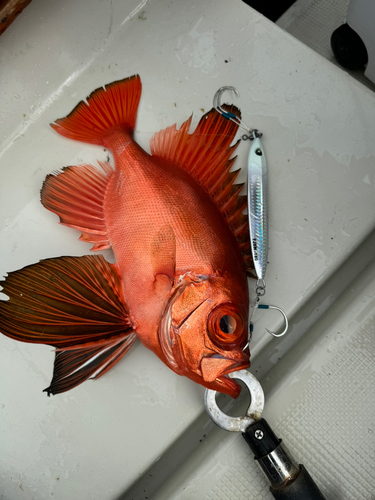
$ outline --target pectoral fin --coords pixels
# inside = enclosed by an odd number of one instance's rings
[[[125,337],[121,336],[114,338],[103,345],[88,347],[85,343],[81,346],[75,346],[75,349],[69,350],[65,349],[56,351],[55,357],[53,377],[50,386],[43,391],[49,395],[65,392],[75,387],[90,378],[96,379],[103,375],[109,370],[124,356],[134,343],[137,337],[135,333],[132,333]]]
[[[123,298],[121,277],[117,270],[117,266],[108,263],[102,255],[78,257],[63,257],[45,260],[15,272],[10,273],[4,283],[2,292],[8,296],[9,300],[0,302],[0,331],[7,336],[23,342],[42,343],[57,347],[53,380],[46,392],[54,394],[65,391],[79,384],[88,378],[101,376],[119,361],[135,341],[136,337]]]

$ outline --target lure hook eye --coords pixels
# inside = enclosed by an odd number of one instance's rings
[[[257,309],[274,309],[279,311],[283,316],[285,324],[284,330],[281,333],[277,334],[273,332],[268,329],[266,329],[266,331],[275,337],[280,337],[286,334],[287,333],[289,324],[288,323],[288,319],[284,311],[280,308],[276,306],[267,305],[263,304],[259,304]]]

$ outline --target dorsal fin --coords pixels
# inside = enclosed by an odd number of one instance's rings
[[[229,172],[236,158],[230,158],[240,141],[231,146],[238,128],[234,122],[225,118],[213,108],[202,117],[193,133],[189,134],[191,116],[177,131],[176,124],[155,134],[150,141],[151,154],[155,157],[166,159],[182,167],[199,183],[212,199],[226,220],[237,241],[245,263],[249,276],[254,276],[252,272],[254,268],[251,253],[248,219],[242,212],[247,205],[247,197],[239,195],[245,184],[233,184],[240,170]],[[240,110],[233,105],[222,105],[223,109],[240,117]]]

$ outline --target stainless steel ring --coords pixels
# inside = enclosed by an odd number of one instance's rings
[[[263,390],[259,382],[251,373],[246,370],[240,370],[242,371],[233,372],[228,375],[230,378],[243,380],[250,393],[251,401],[244,417],[232,417],[221,411],[216,402],[216,393],[217,391],[206,389],[204,399],[206,409],[212,420],[220,427],[225,430],[233,432],[245,432],[248,427],[256,421],[260,419],[264,406],[265,399]]]

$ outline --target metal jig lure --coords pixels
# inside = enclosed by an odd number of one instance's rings
[[[247,190],[248,202],[248,212],[251,246],[257,282],[256,287],[256,299],[254,308],[278,310],[283,316],[285,323],[284,329],[281,333],[277,334],[267,329],[267,332],[276,337],[281,337],[288,331],[288,320],[286,314],[281,308],[274,306],[259,304],[261,297],[265,296],[266,290],[265,275],[267,266],[268,252],[268,181],[267,164],[264,149],[261,140],[262,134],[256,129],[250,129],[242,120],[232,113],[225,110],[221,107],[221,99],[222,95],[225,91],[229,91],[237,97],[239,97],[239,93],[234,87],[228,86],[223,86],[216,93],[213,100],[213,106],[223,117],[232,121],[237,124],[241,129],[245,130],[247,134],[242,135],[242,140],[252,140],[248,158],[248,186]],[[249,335],[249,343],[251,339],[251,329]]]

